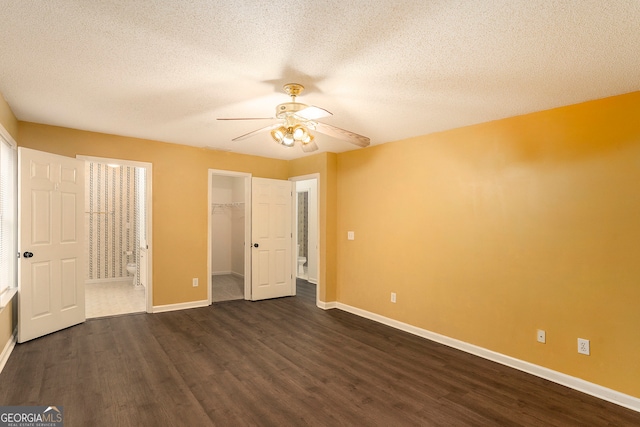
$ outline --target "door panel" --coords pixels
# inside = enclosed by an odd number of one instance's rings
[[[75,194],[65,193],[61,193],[61,209],[62,213],[61,224],[61,243],[66,244],[73,243],[77,243],[78,239],[76,233],[76,224],[78,220],[76,216],[77,209],[76,196]]]
[[[76,259],[63,259],[61,262],[61,287],[62,303],[61,307],[63,310],[72,309],[78,305],[77,279],[77,275],[76,273],[78,268]]]
[[[289,181],[258,178],[252,178],[252,234],[253,238],[252,255],[252,299],[256,300],[286,296],[295,295],[295,282],[292,276],[292,256],[291,252],[292,244],[291,219],[292,215],[291,204],[293,184]]]
[[[37,318],[47,315],[51,312],[51,284],[50,280],[51,276],[51,263],[47,261],[44,262],[32,263],[31,268],[31,285],[33,298],[31,299],[32,311],[32,317]]]
[[[22,254],[19,267],[18,341],[23,342],[85,321],[83,226],[81,219],[84,206],[83,162],[74,159],[20,147],[18,151],[19,161],[19,247]],[[26,256],[27,252],[33,256]]]

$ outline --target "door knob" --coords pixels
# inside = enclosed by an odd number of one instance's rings
[[[254,243],[253,245],[256,249],[257,247],[258,249],[259,245],[258,243]]]
[[[26,251],[28,252],[24,252],[24,255],[23,253],[24,258],[29,258],[33,257],[33,253]]]

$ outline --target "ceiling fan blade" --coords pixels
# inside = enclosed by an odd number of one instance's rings
[[[332,113],[325,109],[319,107],[313,106],[309,106],[295,113],[295,117],[296,116],[305,120],[314,120],[326,117],[332,116]]]
[[[277,118],[273,117],[262,117],[260,118],[217,118],[217,120],[230,120],[228,121],[235,120],[274,120]]]
[[[232,141],[238,141],[246,139],[258,133],[271,130],[276,128],[280,126],[279,122],[278,124],[270,125],[253,131],[242,135],[232,139]]]
[[[315,130],[324,134],[338,138],[344,140],[361,147],[365,147],[369,146],[370,142],[369,138],[346,130],[330,125],[323,123],[315,122]]]
[[[313,152],[318,150],[318,147],[314,140],[306,144],[303,144],[301,145],[303,152]]]

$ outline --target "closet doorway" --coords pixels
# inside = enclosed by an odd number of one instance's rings
[[[209,255],[208,259],[209,271],[208,299],[209,303],[251,298],[250,288],[251,284],[249,245],[245,243],[250,241],[251,209],[250,193],[251,189],[251,174],[209,169]]]

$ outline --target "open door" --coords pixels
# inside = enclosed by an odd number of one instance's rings
[[[292,199],[293,183],[289,181],[260,178],[252,178],[252,300],[258,300],[295,295],[295,281],[292,274]]]
[[[24,342],[85,321],[83,228],[84,192],[84,162],[75,159],[20,147],[18,151],[19,163],[18,203],[19,209],[19,247],[21,258],[19,266],[18,333],[18,342]]]

